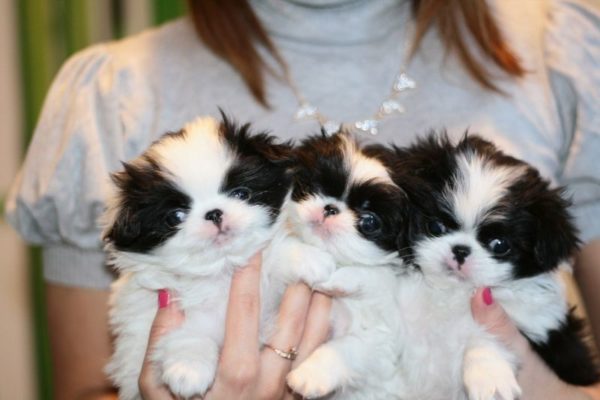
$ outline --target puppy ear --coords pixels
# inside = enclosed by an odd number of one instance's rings
[[[496,155],[500,152],[493,143],[487,140],[476,134],[471,133],[467,131],[459,142],[456,146],[456,150],[460,153],[466,152],[468,151],[475,152],[479,155],[488,156]]]
[[[102,238],[104,242],[110,243],[119,248],[124,248],[131,244],[140,234],[141,230],[139,219],[127,204],[122,196],[127,192],[133,194],[144,191],[139,185],[142,185],[147,181],[143,175],[141,168],[137,167],[133,163],[122,162],[123,170],[114,173],[110,176],[115,187],[115,191],[109,205],[104,222],[106,225]]]
[[[252,133],[250,123],[239,126],[220,109],[222,120],[220,128],[220,133],[232,149],[243,156],[257,156],[275,165],[285,168],[291,167],[294,163],[293,152],[293,145],[291,141],[283,142],[278,142],[276,137],[266,132]]]
[[[286,167],[291,167],[295,165],[295,156],[293,151],[293,147],[292,143],[288,141],[283,143],[269,143],[257,147],[257,152],[263,157],[270,162],[279,166]]]
[[[577,236],[577,231],[573,223],[572,218],[568,211],[569,202],[562,197],[563,193],[563,189],[549,190],[549,189],[539,194],[539,198],[527,209],[533,215],[536,221],[535,234],[534,257],[543,270],[551,270],[557,267],[560,263],[565,261],[575,253],[579,246],[580,242]]]
[[[397,147],[393,148],[395,152],[395,158],[392,170],[394,174],[399,179],[403,179],[407,177],[410,179],[419,179],[433,190],[440,191],[445,187],[452,173],[456,168],[456,161],[453,155],[453,147],[446,133],[444,132],[431,132],[430,134],[417,140],[414,144],[407,148]]]
[[[166,223],[166,218],[170,210],[177,209],[190,209],[191,198],[179,189],[176,183],[169,178],[161,169],[157,161],[149,155],[145,155],[129,163],[123,163],[123,170],[115,173],[111,176],[114,184],[115,191],[107,203],[108,207],[103,219],[105,228],[103,239],[121,250],[142,252],[147,251],[159,245],[176,233],[177,228]]]
[[[130,247],[140,236],[142,228],[139,217],[126,207],[119,210],[113,223],[106,231],[103,237],[104,242],[112,243],[116,248],[126,249]]]

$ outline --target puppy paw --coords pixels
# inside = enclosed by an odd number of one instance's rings
[[[162,380],[169,388],[175,396],[183,398],[189,398],[196,395],[203,396],[211,385],[214,379],[215,371],[215,367],[202,362],[187,360],[168,360],[163,364],[162,373]]]
[[[365,277],[364,278],[358,269],[351,267],[345,267],[336,270],[327,281],[320,283],[315,286],[315,290],[326,294],[333,297],[340,297],[360,294]]]
[[[464,384],[468,395],[469,400],[517,400],[521,394],[521,390],[512,367],[508,362],[489,350],[480,348],[469,350],[467,357],[469,360],[465,364],[463,375]]]
[[[327,281],[335,270],[336,268],[336,264],[332,256],[328,253],[315,248],[311,248],[306,246],[303,253],[296,258],[296,265],[295,267],[297,278],[312,287],[316,286],[320,283]]]
[[[291,390],[305,398],[310,399],[323,397],[338,388],[334,377],[330,375],[331,371],[325,371],[316,367],[302,364],[287,375],[287,383]]]
[[[339,388],[344,384],[344,377],[346,368],[340,364],[339,358],[329,349],[320,348],[295,369],[288,374],[286,379],[288,385],[293,392],[298,394],[305,398],[310,399],[319,398],[327,395]],[[328,357],[331,353],[335,358]],[[332,364],[337,364],[338,368]]]

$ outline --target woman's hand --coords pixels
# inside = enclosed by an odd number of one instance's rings
[[[484,299],[484,289],[478,289],[471,300],[471,308],[474,319],[483,326],[491,333],[498,337],[504,344],[516,354],[521,362],[521,366],[517,378],[522,390],[521,400],[545,400],[550,399],[557,400],[600,399],[600,384],[592,387],[578,387],[570,385],[560,380],[556,375],[531,348],[526,338],[521,334],[500,305],[493,300],[493,295],[488,291],[485,295],[487,303]]]
[[[246,267],[235,272],[232,282],[227,312],[225,338],[214,383],[204,399],[209,400],[234,399],[282,399],[286,393],[285,377],[292,367],[292,361],[284,359],[269,348],[259,348],[260,280],[261,257],[257,254]],[[297,284],[289,287],[284,294],[280,308],[276,333],[269,343],[273,347],[284,350],[295,347],[299,350],[295,363],[303,359],[327,338],[329,330],[329,311],[332,301],[324,295],[314,294],[305,284]],[[176,302],[168,301],[168,293],[162,290],[159,294],[159,306],[150,334],[148,348],[139,380],[140,392],[145,400],[171,400],[175,399],[165,386],[157,382],[154,367],[149,358],[150,350],[159,337],[180,325],[184,318],[183,312],[179,309]]]

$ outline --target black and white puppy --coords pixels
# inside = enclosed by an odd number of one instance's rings
[[[405,193],[393,182],[387,169],[369,149],[362,148],[346,132],[328,136],[324,134],[305,139],[295,151],[297,166],[289,212],[292,230],[307,246],[317,248],[333,257],[335,270],[328,281],[316,285],[317,289],[333,295],[333,306],[331,316],[333,331],[329,340],[318,348],[287,376],[287,382],[293,391],[306,398],[351,399],[398,399],[398,380],[397,369],[399,322],[395,300],[397,274],[402,263],[397,250],[398,229],[405,224],[408,202]]]
[[[161,379],[177,397],[186,398],[204,394],[212,384],[224,335],[225,316],[231,278],[235,269],[246,264],[251,256],[268,244],[283,224],[279,215],[291,188],[290,158],[292,146],[276,143],[273,137],[264,133],[252,134],[247,124],[239,128],[224,117],[223,122],[207,117],[190,122],[180,132],[167,134],[151,145],[147,151],[133,161],[125,163],[123,170],[112,175],[116,188],[104,218],[104,237],[111,260],[121,276],[114,285],[111,303],[110,323],[116,336],[115,351],[107,369],[117,387],[121,400],[138,398],[138,380],[151,324],[157,309],[156,293],[157,289],[168,289],[176,293],[181,308],[185,313],[185,320],[181,326],[161,338],[151,353]],[[265,256],[263,260],[263,290],[268,294],[270,287],[267,278],[277,264]],[[276,299],[263,295],[263,307],[274,311]]]
[[[406,330],[401,337],[403,343],[401,375],[405,382],[403,399],[463,399],[480,400],[497,399],[512,400],[519,396],[520,390],[515,377],[519,362],[505,347],[474,322],[471,316],[469,299],[476,287],[491,287],[494,301],[499,302],[539,354],[562,379],[570,383],[584,385],[596,382],[598,375],[580,335],[580,323],[569,309],[558,274],[559,267],[567,263],[579,245],[575,228],[560,189],[552,189],[532,166],[502,153],[492,143],[468,134],[455,146],[443,135],[432,135],[409,148],[397,149],[394,169],[401,172],[411,171],[413,180],[396,179],[397,183],[405,188],[419,213],[414,215],[410,226],[412,246],[403,251],[404,261],[417,267],[419,271],[402,280],[398,295]]]

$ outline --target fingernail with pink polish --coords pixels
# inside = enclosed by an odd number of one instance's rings
[[[493,298],[491,290],[489,287],[487,287],[483,290],[482,294],[483,300],[486,305],[492,305],[494,301]]]
[[[158,292],[158,304],[160,309],[165,308],[169,305],[170,301],[170,294],[168,290],[166,289],[160,289]]]

